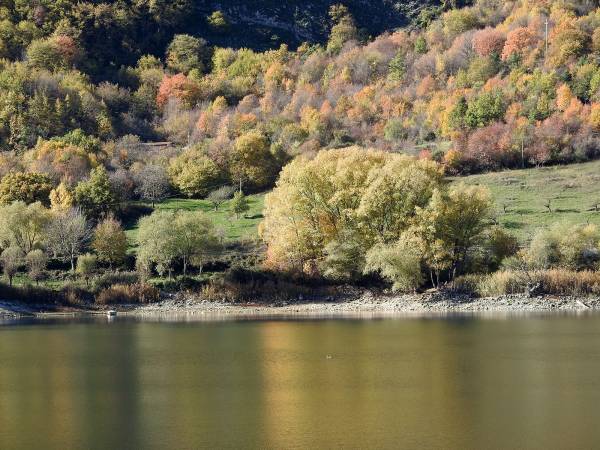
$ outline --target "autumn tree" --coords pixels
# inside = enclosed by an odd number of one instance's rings
[[[49,195],[53,187],[52,179],[47,175],[40,173],[11,172],[3,177],[0,181],[0,204],[7,204],[16,201],[21,201],[28,203],[40,202],[49,206]]]
[[[17,247],[12,246],[3,250],[0,254],[0,262],[2,263],[3,271],[9,282],[9,285],[12,286],[14,276],[17,274],[19,269],[23,263],[23,253],[21,249]]]
[[[174,186],[185,195],[189,197],[204,197],[223,181],[223,176],[222,172],[215,162],[206,155],[202,148],[193,147],[186,150],[171,161],[168,171]]]
[[[95,228],[93,236],[92,247],[98,256],[99,261],[109,264],[110,270],[114,266],[122,263],[125,259],[128,247],[127,237],[119,221],[111,215],[100,222]]]
[[[251,131],[238,137],[234,143],[233,150],[230,157],[229,169],[233,180],[240,185],[247,184],[253,189],[261,189],[267,187],[273,182],[277,172],[277,163],[273,155],[270,151],[270,146],[269,141],[265,135],[258,131]]]

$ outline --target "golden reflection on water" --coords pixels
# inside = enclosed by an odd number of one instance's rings
[[[58,322],[0,327],[0,449],[76,449],[315,448],[594,448],[600,440],[598,404],[600,399],[600,316],[547,316],[505,320],[470,318],[357,321],[240,321],[187,323],[115,321],[111,323]]]

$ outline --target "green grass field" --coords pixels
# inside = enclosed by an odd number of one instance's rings
[[[489,187],[495,199],[498,221],[522,241],[528,241],[538,228],[550,226],[558,221],[576,224],[594,223],[600,226],[600,160],[595,162],[553,167],[508,171],[471,176],[454,180],[462,180],[470,184],[481,184]]]
[[[220,230],[226,241],[233,241],[256,238],[258,225],[262,219],[262,214],[264,203],[264,194],[248,195],[250,209],[246,215],[237,219],[231,211],[228,202],[223,204],[216,212],[208,200],[176,198],[168,199],[161,203],[155,205],[155,210],[180,210],[193,211],[200,210],[205,212],[212,220],[217,230]],[[137,237],[137,225],[133,224],[125,229],[132,249],[135,249]]]

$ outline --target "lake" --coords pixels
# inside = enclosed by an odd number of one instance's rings
[[[207,322],[171,322],[97,319],[4,321],[0,326],[0,449],[207,449],[416,448],[471,449],[517,448],[542,449],[598,448],[600,441],[600,318],[598,314],[481,318],[468,316],[372,320],[258,320]]]

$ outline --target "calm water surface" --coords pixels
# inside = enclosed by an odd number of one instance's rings
[[[0,449],[207,449],[414,448],[474,449],[487,448],[575,449],[600,448],[600,316],[557,316],[499,319],[487,318],[297,321],[266,321],[175,323],[91,320],[18,322],[0,324]]]

